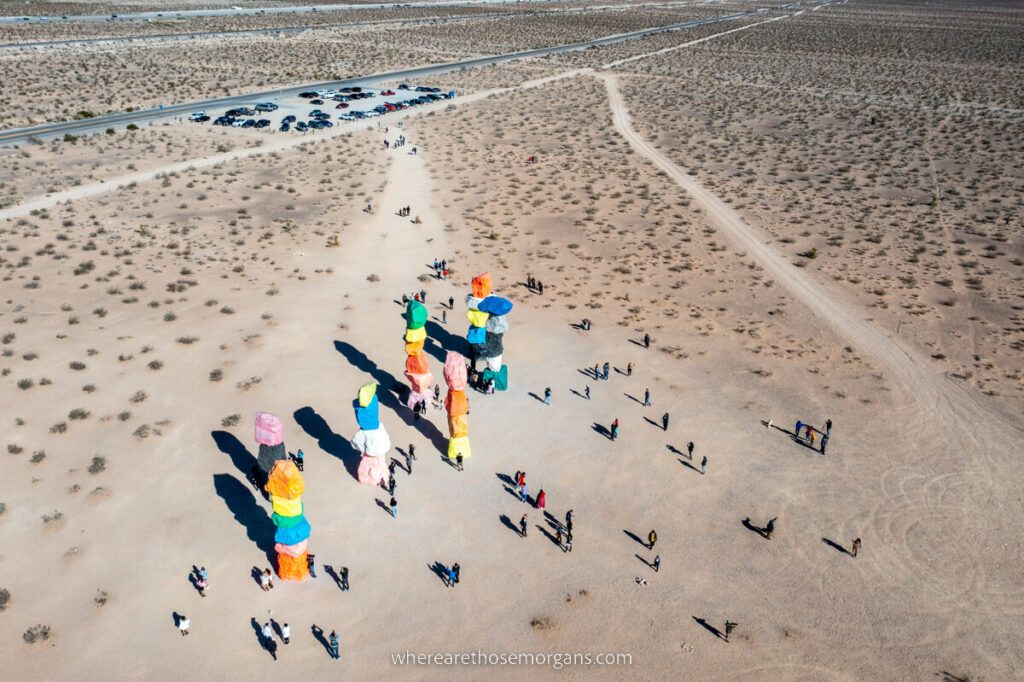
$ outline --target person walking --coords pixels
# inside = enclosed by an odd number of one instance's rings
[[[707,457],[706,455],[702,457],[701,468],[701,475],[704,475],[706,471]]]
[[[397,503],[396,498],[392,496],[390,500],[390,511],[393,518],[397,518]]]
[[[649,349],[651,339],[648,333],[645,333],[644,336],[643,340],[645,349]]]
[[[208,581],[208,574],[207,570],[204,566],[199,569],[198,573],[198,577],[204,581]]]
[[[394,496],[395,491],[396,481],[393,472],[389,475],[388,484],[388,489],[389,495]]]
[[[587,386],[586,384],[584,391],[586,400],[590,400],[591,399],[590,392],[590,388],[589,384]]]
[[[519,524],[520,530],[520,534],[523,538],[527,537],[528,523],[528,515],[524,513],[520,520]]]
[[[666,413],[664,413],[662,417],[662,421],[663,431],[667,431],[667,430],[669,423],[669,415],[666,411]]]
[[[409,444],[408,453],[406,456],[406,466],[409,473],[411,474],[411,461],[416,460],[415,451],[415,447],[413,444]]]
[[[519,488],[520,496],[520,501],[525,503],[528,502],[529,497],[528,494],[528,487],[524,479]]]
[[[631,377],[632,376],[633,368],[633,364],[634,363],[630,362],[627,365],[627,377]]]
[[[348,567],[341,567],[340,573],[341,585],[341,591],[349,591],[349,571]]]
[[[196,588],[199,593],[201,597],[205,597],[208,584],[206,580],[200,576],[196,579],[195,584]]]
[[[724,625],[725,635],[725,640],[728,642],[731,634],[737,625],[737,623],[733,622],[727,620]]]
[[[773,517],[773,518],[769,520],[765,528],[765,537],[770,540],[772,538],[775,528],[775,522],[777,519],[777,517]]]
[[[695,445],[692,441],[691,441],[687,443],[687,449],[688,457],[692,462],[692,457]]]
[[[859,537],[853,540],[850,554],[855,558],[857,557],[861,544],[861,540]]]
[[[614,441],[617,439],[619,430],[619,421],[616,417],[611,426],[611,440]]]
[[[659,572],[661,560],[660,559],[660,555],[656,555],[656,556],[653,563],[653,568],[655,572]]]
[[[332,658],[336,660],[340,660],[339,645],[339,639],[335,631],[332,630],[329,636],[328,640]]]
[[[546,387],[544,391],[544,402],[548,405],[552,404],[551,403],[551,391],[550,387]]]
[[[542,488],[538,493],[536,501],[536,508],[542,510],[546,508],[546,493]]]
[[[573,544],[573,536],[570,530],[567,534],[564,549],[563,547],[563,552],[572,552]]]
[[[187,616],[183,615],[179,615],[178,620],[178,627],[183,637],[189,634],[191,624],[190,620]]]
[[[316,568],[315,559],[315,554],[309,553],[307,555],[307,566],[310,574],[315,580],[316,576],[317,578],[315,568]]]
[[[656,531],[652,529],[649,533],[648,538],[648,549],[653,550],[657,540],[657,536]]]
[[[273,641],[273,631],[269,622],[267,622],[262,626],[261,633],[264,645],[269,649],[270,645]]]
[[[395,470],[397,462],[398,461],[392,458],[389,463],[388,466],[389,475],[393,477]]]
[[[649,388],[645,388],[644,399],[644,407],[651,406],[650,394],[650,390]]]
[[[282,627],[282,639],[285,645],[290,644],[290,627],[288,623],[284,623]]]
[[[457,584],[460,582],[461,568],[460,564],[457,562],[452,565],[453,584]]]

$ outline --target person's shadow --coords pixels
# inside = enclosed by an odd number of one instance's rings
[[[535,524],[536,528],[555,545],[561,547],[561,544],[558,539],[556,535],[551,533],[548,528],[540,524]]]
[[[720,639],[725,640],[724,634],[715,627],[707,623],[705,619],[693,616],[693,620],[702,626],[710,632],[715,636]]]
[[[593,423],[592,428],[594,431],[610,440],[611,440],[611,431],[607,427],[602,424],[598,423]]]
[[[592,367],[587,367],[582,369],[578,369],[577,371],[591,379],[597,380],[600,376],[599,372]]]
[[[840,552],[848,555],[853,556],[849,550],[826,537],[822,537],[821,539],[823,543],[831,547]]]
[[[685,459],[678,459],[679,463],[692,470],[700,474],[700,470],[695,467],[695,466]]]
[[[642,545],[643,547],[648,548],[648,543],[632,532],[624,529],[623,532],[626,536],[638,543]]]
[[[334,656],[330,646],[328,639],[325,637],[323,629],[315,624],[311,625],[311,632],[316,640],[322,645],[329,655]]]
[[[749,530],[767,539],[767,529],[755,526],[750,522],[749,517],[742,519],[742,525]]]
[[[505,474],[498,473],[497,476],[503,485],[504,490],[509,494],[518,500],[519,500],[519,494],[516,486],[512,478]],[[445,457],[446,461],[450,461]]]
[[[358,468],[361,454],[353,448],[348,440],[338,434],[334,433],[327,423],[313,408],[306,406],[295,411],[293,416],[297,424],[311,437],[317,440],[319,447],[324,451],[342,461],[349,474],[354,478],[358,479]]]
[[[253,566],[251,570],[251,576],[254,582],[262,589],[262,584],[261,579],[263,572],[259,567]]]
[[[653,562],[651,562],[647,560],[640,555],[635,553],[635,557],[647,566],[653,570],[654,566]]]
[[[392,516],[391,507],[379,498],[375,498],[376,504],[386,512],[390,516]]]
[[[536,400],[540,402],[545,403],[545,400],[541,396],[534,392],[529,392],[528,395]]]
[[[641,405],[644,405],[643,401],[628,393],[623,393],[624,396],[637,403]],[[652,421],[650,420],[648,419],[648,421]]]
[[[683,457],[687,455],[685,453],[674,446],[670,444],[667,444],[666,447],[670,452],[678,456]]]
[[[216,494],[223,499],[230,512],[234,515],[236,521],[246,529],[247,537],[256,544],[258,548],[266,554],[269,561],[273,562],[273,555],[275,527],[263,507],[259,505],[249,489],[231,475],[222,473],[212,476]]]
[[[660,429],[665,430],[662,424],[648,417],[644,417],[644,420],[650,424]]]
[[[449,585],[448,568],[436,560],[433,564],[428,564],[428,568],[447,586]]]
[[[521,535],[519,528],[511,521],[507,515],[501,514],[499,518],[503,525],[514,532],[518,535]]]
[[[332,579],[336,586],[340,589],[342,588],[342,582],[339,576],[332,565],[324,565],[324,570],[327,575]]]

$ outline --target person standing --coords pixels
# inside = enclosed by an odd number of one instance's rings
[[[341,581],[341,591],[349,591],[349,569],[346,567],[341,567],[340,575]]]
[[[826,452],[826,448],[829,440],[829,435],[824,435],[821,441],[820,452],[824,456]]]
[[[667,431],[668,426],[669,422],[669,415],[667,412],[663,414],[662,419],[663,431]]]
[[[309,553],[307,555],[307,566],[311,577],[316,578],[315,565],[315,554]]]
[[[611,440],[615,441],[617,438],[619,430],[619,421],[616,417],[611,426]]]
[[[772,538],[775,528],[775,522],[777,519],[777,517],[773,517],[773,518],[769,520],[765,528],[765,537],[770,540]]]
[[[610,362],[605,362],[603,366],[603,380],[608,381],[610,374]]]
[[[702,457],[701,468],[701,475],[704,475],[706,471],[707,457],[706,455]]]
[[[538,280],[537,285],[539,295],[543,295],[544,287],[543,283],[539,281]]]
[[[415,448],[413,444],[409,444],[408,453],[406,456],[406,468],[411,475],[411,461],[416,460],[415,452]]]
[[[205,597],[208,584],[206,580],[200,576],[195,580],[195,585],[201,597]]]
[[[651,339],[648,333],[644,333],[644,338],[643,340],[645,349],[649,349]]]
[[[590,388],[589,384],[587,385],[586,385],[584,390],[586,399],[589,400],[591,399],[590,392]]]
[[[396,481],[393,473],[390,473],[388,481],[388,489],[389,495],[394,496],[395,491]]]
[[[274,585],[273,580],[273,575],[270,568],[266,568],[264,574],[268,586],[267,590],[273,589]]]
[[[653,550],[657,540],[657,536],[656,531],[652,529],[649,533],[648,538],[648,549]]]
[[[826,423],[826,432],[825,436],[829,438],[830,434],[832,426],[832,420],[827,418]]]
[[[397,502],[395,497],[391,497],[390,502],[390,511],[393,518],[397,518]]]
[[[453,297],[449,297],[449,302],[448,300],[450,310],[453,310],[454,304],[454,299]]]
[[[271,646],[273,642],[273,631],[271,627],[269,622],[262,625],[261,633],[264,645],[268,650],[271,650]]]
[[[861,544],[861,540],[858,536],[853,542],[850,554],[855,558],[857,557]]]
[[[737,623],[726,620],[724,628],[725,632],[725,640],[728,642],[731,634],[737,625]]]
[[[525,503],[528,502],[529,497],[528,494],[528,487],[525,480],[521,483],[519,493],[520,491],[520,501]]]
[[[397,462],[398,461],[392,458],[389,463],[388,466],[389,475],[393,477],[395,470]]]
[[[452,568],[453,580],[454,584],[458,584],[460,581],[461,568],[460,564],[458,562],[454,563]]]
[[[552,404],[551,403],[551,392],[552,394],[550,387],[546,387],[544,391],[544,402],[548,405]]]
[[[190,620],[187,616],[183,615],[179,615],[178,620],[178,627],[182,635],[185,636],[189,634],[191,624]]]
[[[336,660],[340,660],[339,645],[339,639],[335,631],[332,630],[329,636],[328,640],[332,658]]]
[[[656,555],[656,556],[653,563],[653,568],[655,572],[659,572],[661,560],[660,559],[660,555]]]
[[[464,462],[463,455],[460,451],[456,457],[456,466],[457,470],[461,472],[464,468],[463,463]]]
[[[650,390],[649,388],[645,388],[644,399],[644,403],[643,403],[645,407],[650,406],[651,406],[650,394]]]
[[[446,316],[447,310],[443,309],[442,310],[442,324],[446,324],[447,321]]]
[[[559,547],[563,549],[563,531],[560,525],[556,530],[556,540]],[[564,553],[564,548],[563,551]]]
[[[424,288],[420,293],[421,298],[421,302],[426,303],[427,292],[426,292]]]
[[[565,525],[568,535],[571,536],[573,529],[573,524],[574,510],[571,509],[566,512],[566,520]]]
[[[572,552],[573,542],[573,536],[570,530],[567,534],[565,545],[562,552]]]
[[[542,488],[538,493],[536,501],[536,508],[542,510],[546,508],[546,493]]]
[[[692,457],[695,445],[692,441],[691,441],[687,443],[687,449],[688,457],[692,462]]]
[[[631,377],[632,376],[633,368],[633,364],[634,363],[630,362],[627,365],[627,377]]]
[[[528,515],[524,513],[519,522],[520,530],[520,534],[523,538],[527,537],[528,523]]]
[[[803,425],[802,421],[798,420],[795,425],[795,434],[797,439],[801,439],[801,433],[803,429]]]
[[[284,623],[282,627],[282,639],[285,645],[290,644],[290,627],[288,623]]]
[[[304,453],[302,449],[299,449],[297,452],[295,462],[297,467],[300,472],[304,472]]]
[[[807,434],[810,447],[813,449],[815,444],[815,435],[814,431],[812,431],[810,425],[807,428]]]

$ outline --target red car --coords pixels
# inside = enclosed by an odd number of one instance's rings
[[[383,96],[391,96],[395,95],[395,92],[391,90],[387,90],[380,93]]]
[[[342,102],[336,105],[336,109],[344,109],[349,108],[349,104],[345,102]]]

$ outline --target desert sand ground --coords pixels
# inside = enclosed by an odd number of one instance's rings
[[[782,145],[761,123],[713,130],[723,111],[742,119],[753,91],[712,76],[717,63],[774,82],[764,107],[807,100],[843,117],[852,97],[810,97],[775,40],[830,31],[835,45],[878,20],[904,21],[899,39],[914,44],[914,26],[961,16],[956,6],[914,13],[899,5],[853,4],[809,10],[734,33],[724,27],[496,68],[456,75],[471,94],[445,105],[305,141],[174,125],[2,153],[4,308],[0,321],[9,472],[0,488],[2,515],[0,662],[12,679],[66,679],[115,674],[118,679],[398,676],[416,679],[506,677],[746,679],[1019,679],[1024,592],[1021,582],[1020,354],[996,339],[1019,286],[1019,167],[999,155],[1012,153],[1011,127],[957,155],[952,145],[934,172],[955,189],[978,147],[1008,176],[993,191],[1012,222],[988,236],[1002,236],[980,293],[930,250],[952,249],[970,210],[940,196],[935,225],[880,202],[857,229],[892,242],[923,229],[936,244],[898,267],[882,254],[855,254],[825,241],[842,206],[824,205],[810,184],[772,182],[771,165],[814,166],[816,182],[831,175],[825,159],[874,140],[850,127],[805,126],[816,138]],[[465,332],[462,299],[473,275],[484,270],[515,305],[505,343],[513,387],[503,395],[470,394],[473,455],[461,473],[441,459],[446,423],[440,410],[417,422],[392,400],[382,400],[382,418],[398,448],[417,445],[413,474],[398,474],[398,518],[381,509],[389,497],[354,480],[352,397],[362,382],[402,379],[401,294],[427,290],[432,371]],[[263,593],[249,575],[272,551],[269,504],[246,483],[253,457],[252,416],[259,409],[284,417],[288,450],[306,452],[306,510],[321,577]],[[972,306],[977,342],[997,371],[984,382],[966,380],[933,353],[959,357],[964,322],[931,311],[897,333],[877,304],[833,276],[927,279],[944,267],[956,281],[957,306]],[[405,653],[626,653],[632,661],[614,666],[396,667],[390,656]],[[518,502],[504,481],[525,469],[532,494],[545,488],[552,517],[575,511],[574,551],[560,552],[543,512]],[[829,417],[836,425],[825,457],[791,438],[796,419],[821,427]],[[269,619],[292,626],[292,640],[272,661],[252,627]],[[958,37],[966,45],[1019,20],[996,7]],[[905,100],[883,109],[908,129],[892,138],[909,145],[927,124]],[[929,92],[968,64],[940,50],[929,58]],[[331,661],[310,628],[340,634],[342,661]],[[187,580],[193,564],[210,569],[210,595],[201,599]],[[791,223],[779,207],[817,199],[822,210]],[[432,565],[461,563],[462,584],[446,589]],[[352,589],[342,593],[321,569],[348,566]],[[700,77],[723,102],[689,106]],[[429,276],[432,259],[447,258],[455,271],[447,282]],[[862,78],[858,97],[878,103],[890,94]],[[873,188],[852,185],[846,204],[871,205]],[[771,541],[744,525],[779,518]],[[587,370],[608,361],[611,380],[593,381]],[[1014,103],[985,96],[966,101],[1011,110]],[[191,636],[177,634],[174,613],[191,618]],[[733,175],[742,160],[755,168],[743,185]],[[705,163],[712,140],[729,163]],[[545,283],[543,296],[523,286],[528,273]],[[739,624],[728,643],[717,634],[727,619]],[[623,429],[614,443],[603,432],[616,417]],[[687,135],[697,115],[709,116],[705,131]],[[894,175],[900,167],[884,156],[872,162]],[[398,133],[409,137],[405,148],[383,149]],[[653,551],[640,544],[652,528],[659,534]],[[846,553],[856,536],[864,541],[858,558]],[[988,250],[976,235],[963,248]],[[529,513],[527,538],[514,528]],[[883,54],[875,68],[895,69]]]

